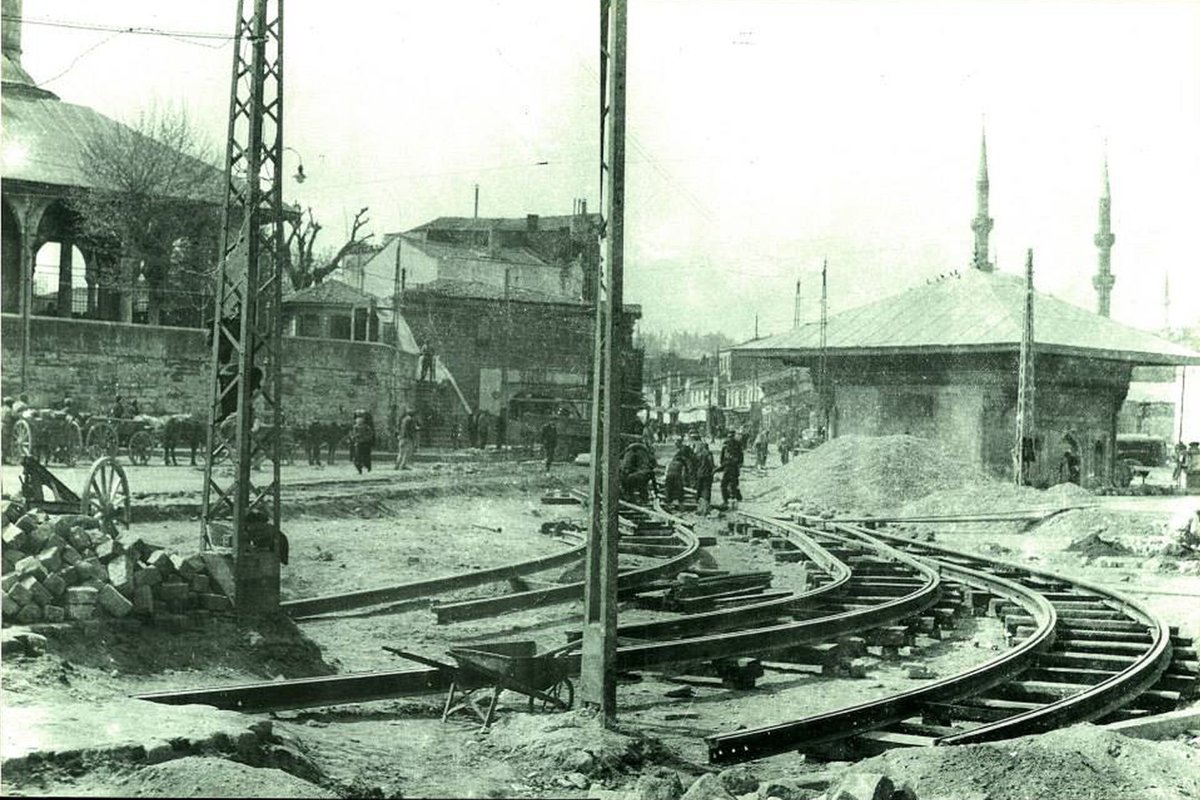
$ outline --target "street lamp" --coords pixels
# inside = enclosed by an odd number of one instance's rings
[[[293,177],[296,182],[301,184],[305,181],[307,177],[305,173],[301,154],[293,148],[285,145],[284,150],[289,151],[297,155],[298,161],[297,171]]]

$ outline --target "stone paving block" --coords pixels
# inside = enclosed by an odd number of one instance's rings
[[[52,598],[59,598],[66,591],[67,584],[59,574],[55,573],[48,576],[42,583]]]
[[[121,592],[132,591],[132,573],[128,558],[115,558],[107,564],[107,575],[108,583]]]
[[[9,549],[25,550],[28,539],[26,532],[15,525],[7,524],[0,535],[0,540],[6,550]]]
[[[23,584],[20,578],[6,593],[21,606],[25,606],[33,601],[32,593]]]
[[[154,587],[161,583],[163,579],[163,574],[156,568],[151,566],[147,566],[139,569],[135,569],[134,576],[134,586],[138,588],[143,587]]]
[[[125,550],[123,546],[118,540],[105,538],[106,540],[95,546],[95,552],[97,557],[102,561],[107,562],[123,554]]]
[[[98,589],[88,586],[77,586],[68,588],[66,592],[68,604],[85,605],[94,605],[97,601]]]
[[[0,594],[0,599],[2,599],[2,613],[5,618],[14,618],[19,612],[21,608],[21,604],[11,597],[11,596],[6,590]]]
[[[39,580],[45,577],[47,573],[39,560],[36,556],[26,556],[14,564],[14,571],[23,577],[32,575]]]
[[[86,531],[91,545],[93,548],[98,547],[102,544],[108,541],[114,541],[108,533],[101,529],[98,528]]]
[[[57,574],[64,582],[68,586],[72,586],[80,583],[82,579],[79,570],[78,566],[68,566],[59,570]]]
[[[164,550],[157,550],[149,554],[145,560],[148,565],[164,575],[174,570],[174,566],[171,560],[169,553]]]
[[[107,584],[98,592],[97,602],[108,614],[119,618],[127,616],[133,609],[133,604],[127,599],[113,585]]]
[[[195,554],[185,559],[179,569],[180,573],[189,576],[208,573],[204,558],[201,554]]]
[[[61,556],[61,548],[56,546],[52,546],[43,549],[37,557],[46,573],[51,573],[59,569],[63,564]]]
[[[201,594],[210,592],[210,578],[206,575],[194,575],[191,579],[190,588],[192,592]]]
[[[32,624],[41,621],[43,614],[42,609],[38,604],[31,602],[23,607],[16,616],[17,621],[23,624]]]
[[[67,565],[72,566],[81,562],[83,558],[80,552],[74,546],[68,545],[60,549],[60,554],[62,562]]]
[[[32,575],[29,575],[21,580],[20,585],[28,590],[32,598],[33,602],[39,605],[44,605],[50,602],[52,598],[50,594],[41,581]]]
[[[199,595],[203,608],[209,611],[226,611],[232,609],[232,604],[228,597],[219,594],[208,593]]]
[[[81,528],[74,528],[65,535],[66,544],[80,551],[89,549],[93,547],[89,534]]]
[[[133,600],[134,612],[143,615],[149,615],[153,613],[155,605],[153,589],[150,585],[141,585],[135,591]]]
[[[90,620],[94,618],[96,609],[96,605],[93,603],[79,604],[69,603],[66,607],[66,615],[68,619],[75,620]]]
[[[55,623],[62,622],[65,618],[65,609],[61,606],[49,604],[43,608],[43,613],[45,621],[51,623]]]
[[[0,591],[6,592],[10,591],[12,587],[18,583],[21,577],[20,575],[14,572],[10,572],[0,577]]]
[[[186,602],[189,589],[189,584],[172,580],[161,584],[157,587],[157,594],[158,598],[166,602]]]

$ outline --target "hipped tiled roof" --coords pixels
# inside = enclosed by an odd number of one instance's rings
[[[284,304],[316,304],[334,306],[366,307],[376,304],[376,298],[349,285],[340,281],[332,279],[325,279],[325,281],[294,292],[284,298]]]
[[[829,316],[826,341],[830,356],[991,352],[1007,352],[1019,349],[1022,336],[1025,290],[1023,278],[1009,274],[969,270],[855,309]],[[1035,292],[1034,339],[1038,351],[1144,364],[1200,364],[1200,353],[1046,295]],[[785,333],[743,344],[733,349],[751,356],[791,356],[808,360],[820,355],[820,323],[812,322]]]

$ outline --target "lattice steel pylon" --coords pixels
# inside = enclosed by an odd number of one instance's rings
[[[225,199],[221,263],[217,274],[211,338],[210,409],[202,519],[202,548],[232,555],[236,606],[239,613],[267,610],[278,605],[280,491],[280,436],[260,431],[263,422],[278,427],[283,419],[280,375],[283,223],[282,213],[283,97],[283,0],[238,0],[225,170]],[[256,487],[252,478],[257,465],[264,472]],[[227,456],[233,469],[222,463]]]

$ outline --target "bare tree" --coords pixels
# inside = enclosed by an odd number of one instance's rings
[[[293,220],[285,249],[286,267],[293,289],[300,290],[320,283],[341,266],[344,258],[353,252],[356,247],[368,241],[374,233],[360,235],[363,228],[371,222],[366,216],[370,207],[363,207],[356,213],[348,239],[333,255],[326,255],[314,250],[317,238],[323,227],[315,218],[310,208]]]
[[[149,295],[148,315],[150,323],[160,323],[166,287],[171,286],[178,299],[200,305],[209,287],[216,264],[216,251],[221,221],[222,177],[212,145],[198,132],[182,109],[173,108],[145,110],[131,125],[111,125],[89,139],[81,156],[81,165],[92,186],[74,193],[71,203],[78,214],[83,235],[93,247],[116,259],[114,274],[101,275],[102,285],[121,291],[121,320],[132,321],[133,290],[143,278]]]

